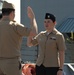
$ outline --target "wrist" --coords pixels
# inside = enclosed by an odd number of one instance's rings
[[[59,68],[59,71],[63,71],[63,69]]]

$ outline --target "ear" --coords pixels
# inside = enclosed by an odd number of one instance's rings
[[[13,14],[13,11],[10,13],[12,17]]]
[[[55,20],[54,24],[56,25],[57,23]]]
[[[13,12],[12,12],[8,15],[11,17]]]
[[[13,20],[13,16],[14,18],[13,14],[13,10],[9,15],[10,20]]]

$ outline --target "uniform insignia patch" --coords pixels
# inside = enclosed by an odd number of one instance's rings
[[[51,37],[50,39],[56,40],[56,37]]]

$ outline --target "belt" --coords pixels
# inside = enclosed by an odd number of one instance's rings
[[[9,59],[22,59],[19,57],[0,57],[0,60]]]

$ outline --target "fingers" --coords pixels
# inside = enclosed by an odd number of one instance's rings
[[[33,11],[31,7],[29,5],[27,8],[27,12],[31,14],[33,14]]]
[[[31,7],[29,5],[27,8],[27,13],[29,18],[34,18],[35,16],[33,11]]]
[[[28,12],[30,9],[32,12],[32,9],[29,5],[27,8]]]

